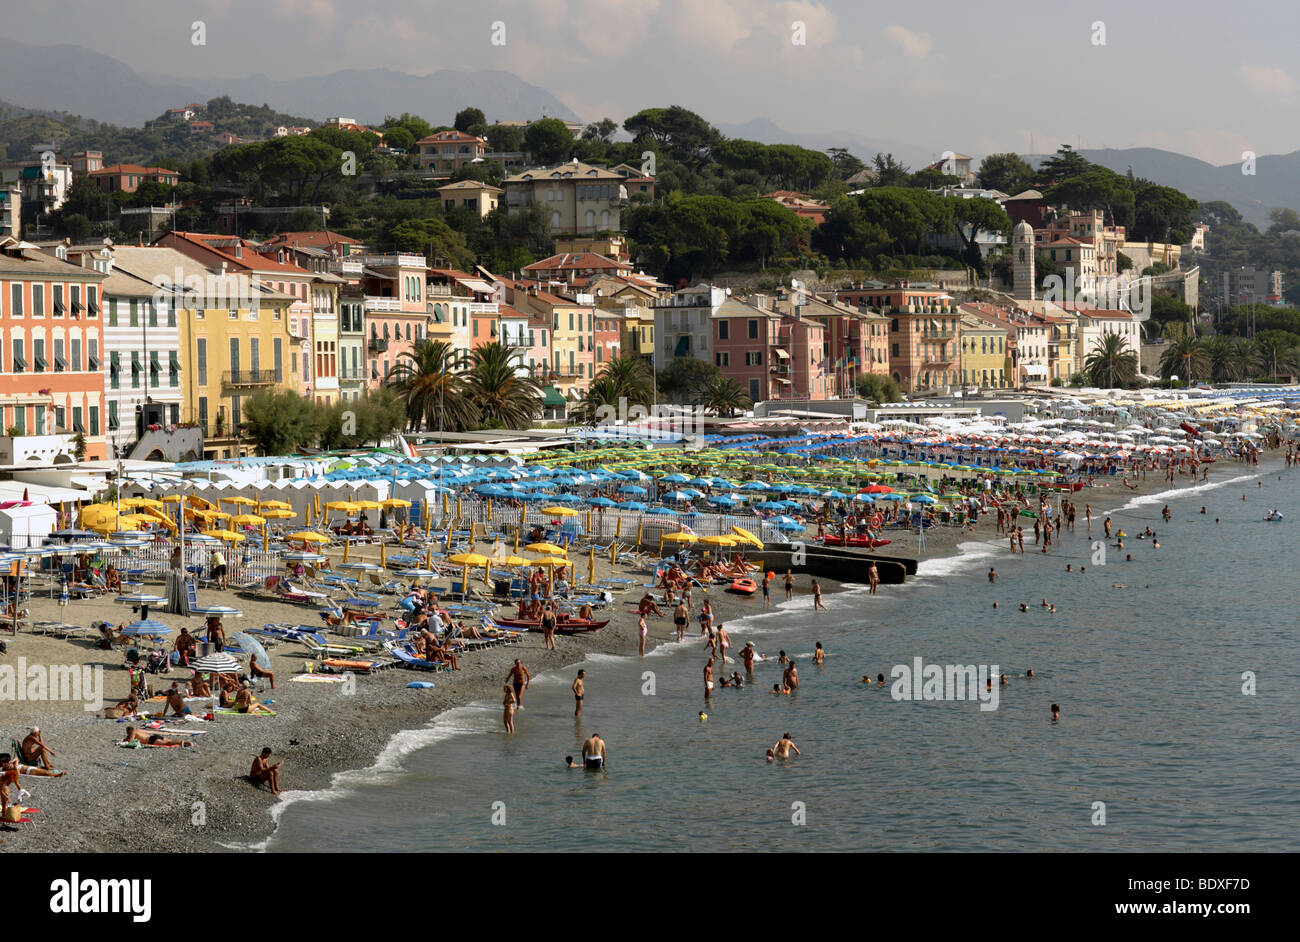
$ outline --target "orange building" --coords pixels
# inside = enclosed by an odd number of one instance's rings
[[[0,426],[0,432],[22,436],[83,435],[86,458],[107,458],[104,423],[104,375],[102,362],[101,287],[106,275],[10,242],[0,247]]]

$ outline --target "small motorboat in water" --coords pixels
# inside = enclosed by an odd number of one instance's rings
[[[1264,518],[1264,522],[1279,522],[1283,520],[1283,514],[1279,511],[1274,509],[1269,511]]]

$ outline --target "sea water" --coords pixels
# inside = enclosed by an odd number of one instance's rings
[[[503,734],[499,699],[459,708],[393,738],[374,767],[343,774],[324,792],[294,793],[276,809],[277,831],[262,847],[274,851],[629,851],[806,850],[995,851],[1294,850],[1300,846],[1296,732],[1300,711],[1296,601],[1300,473],[1255,471],[1234,464],[1218,467],[1219,481],[1127,501],[1121,489],[1087,492],[1095,512],[1090,536],[1080,510],[1075,532],[1064,531],[1050,554],[1010,555],[1005,542],[968,542],[957,557],[922,562],[917,576],[872,598],[864,586],[824,597],[829,610],[814,614],[805,578],[794,601],[727,622],[735,653],[748,640],[771,657],[741,689],[717,689],[706,704],[701,673],[707,655],[699,637],[661,646],[647,657],[594,655],[572,668],[534,678],[512,737]],[[928,664],[994,665],[1011,680],[990,712],[974,701],[896,701],[891,688],[860,683],[920,657]],[[569,770],[564,762],[594,730],[609,744],[607,772]],[[1093,543],[1103,538],[1100,507],[1108,502],[1128,539],[1098,564]],[[796,658],[802,685],[792,696],[772,695],[778,649]],[[803,755],[769,764],[764,752],[788,731]],[[570,684],[579,666],[587,670],[584,716],[576,721]],[[1286,513],[1282,523],[1263,523],[1264,510],[1276,506]],[[1160,536],[1160,548],[1135,537],[1148,525]],[[810,658],[818,640],[830,655],[820,668]],[[1169,525],[1159,515],[1166,501],[1174,513]]]

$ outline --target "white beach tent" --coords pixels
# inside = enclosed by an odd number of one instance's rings
[[[57,527],[57,511],[48,504],[19,503],[8,507],[0,507],[0,541],[15,549],[42,546],[49,535]]]

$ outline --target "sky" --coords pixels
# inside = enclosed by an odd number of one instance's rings
[[[192,79],[262,73],[277,78],[299,78],[347,68],[388,68],[422,75],[441,69],[503,69],[546,89],[588,121],[608,116],[619,121],[645,107],[680,103],[716,124],[738,124],[761,116],[792,132],[843,133],[905,141],[938,153],[1050,152],[1063,142],[1087,148],[1151,146],[1187,154],[1218,164],[1240,162],[1243,150],[1267,155],[1300,150],[1300,125],[1294,119],[1300,98],[1300,66],[1291,55],[1300,25],[1300,5],[1239,0],[1231,4],[1201,0],[1079,0],[1066,4],[1004,0],[881,4],[864,0],[465,0],[430,2],[411,0],[116,0],[113,4],[68,0],[62,4],[31,5],[6,20],[6,33],[27,43],[76,43],[126,61],[139,72]],[[205,23],[207,46],[190,44],[193,22]]]

